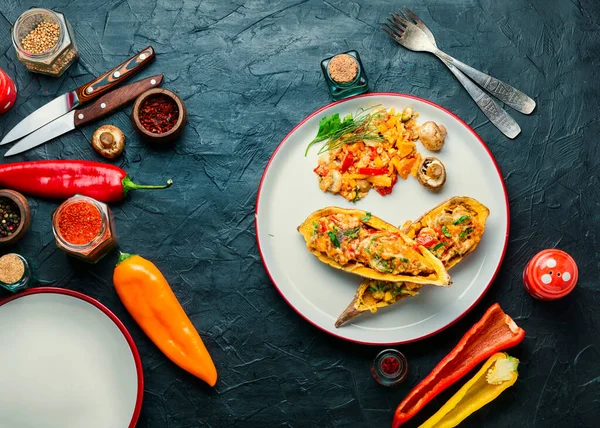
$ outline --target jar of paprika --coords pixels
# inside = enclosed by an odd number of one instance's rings
[[[90,263],[95,263],[118,245],[113,215],[108,205],[92,198],[80,195],[76,195],[62,203],[53,214],[52,228],[58,247],[70,255]]]
[[[17,93],[16,85],[12,79],[0,68],[0,114],[7,112],[14,104],[16,99]]]

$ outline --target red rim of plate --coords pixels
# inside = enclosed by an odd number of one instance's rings
[[[458,321],[468,313],[476,306],[486,293],[495,279],[499,271],[503,261],[507,247],[510,227],[510,213],[508,196],[506,186],[499,167],[493,155],[485,143],[473,129],[460,118],[456,115],[448,110],[430,101],[410,95],[390,92],[373,92],[375,93],[364,94],[331,103],[317,110],[305,118],[288,133],[279,144],[271,156],[264,170],[259,186],[257,197],[255,212],[255,230],[258,247],[261,258],[266,271],[272,283],[286,302],[291,307],[304,319],[312,325],[328,334],[343,340],[359,344],[378,346],[392,346],[414,342],[428,338],[448,328]],[[258,208],[263,185],[268,170],[274,158],[282,146],[291,135],[306,122],[314,116],[331,107],[354,99],[372,97],[374,96],[391,96],[416,100],[432,106],[448,114],[459,122],[473,134],[487,152],[499,176],[504,194],[505,200],[507,223],[504,244],[501,256],[497,266],[488,284],[474,303],[461,314],[441,328],[428,334],[411,339],[394,342],[366,342],[353,339],[342,336],[328,330],[312,321],[302,313],[288,300],[274,280],[265,261],[260,242],[258,230]]]
[[[0,307],[16,299],[30,295],[39,294],[61,294],[80,299],[90,304],[98,309],[110,318],[119,329],[129,345],[135,363],[138,381],[138,388],[135,406],[131,421],[127,428],[134,428],[140,415],[143,400],[144,382],[143,372],[140,355],[132,337],[122,322],[118,319],[114,313],[101,303],[95,299],[79,292],[66,289],[47,287],[39,287],[37,288],[29,289],[15,294],[4,299],[0,299]]]

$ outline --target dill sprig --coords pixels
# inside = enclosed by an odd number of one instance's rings
[[[338,148],[346,144],[351,144],[365,140],[380,141],[384,139],[376,132],[374,122],[380,120],[388,112],[378,109],[381,105],[376,105],[368,108],[359,108],[354,116],[349,115],[340,120],[337,113],[331,116],[325,117],[321,119],[319,131],[314,140],[310,142],[306,150],[305,156],[311,146],[320,141],[327,140],[318,153],[320,155],[324,153]]]

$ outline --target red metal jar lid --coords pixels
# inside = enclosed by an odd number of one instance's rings
[[[571,292],[577,283],[578,277],[578,268],[573,258],[564,251],[556,249],[548,249],[540,252],[533,257],[526,267],[523,276],[524,284],[527,291],[535,297],[544,300],[553,300],[563,297]]]

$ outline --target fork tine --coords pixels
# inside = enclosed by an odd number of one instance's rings
[[[403,28],[407,27],[410,25],[415,25],[404,19],[399,15],[396,13],[391,13],[392,16],[395,23]]]
[[[424,24],[417,15],[412,12],[408,7],[405,7],[405,9],[407,12],[411,17],[417,24]]]
[[[389,31],[385,27],[381,27],[382,30],[387,34],[395,41],[398,43],[400,43],[400,37],[396,35],[396,34]]]
[[[404,32],[405,28],[405,27],[393,21],[388,18],[387,20],[389,24],[384,24],[386,25],[393,31],[397,33],[399,32],[400,34]]]
[[[403,10],[399,10],[399,15],[400,13],[402,17],[407,21],[413,23],[412,19],[410,18],[409,17]]]
[[[384,24],[396,37],[401,38],[403,33],[403,30],[399,29],[395,26],[394,25]]]

